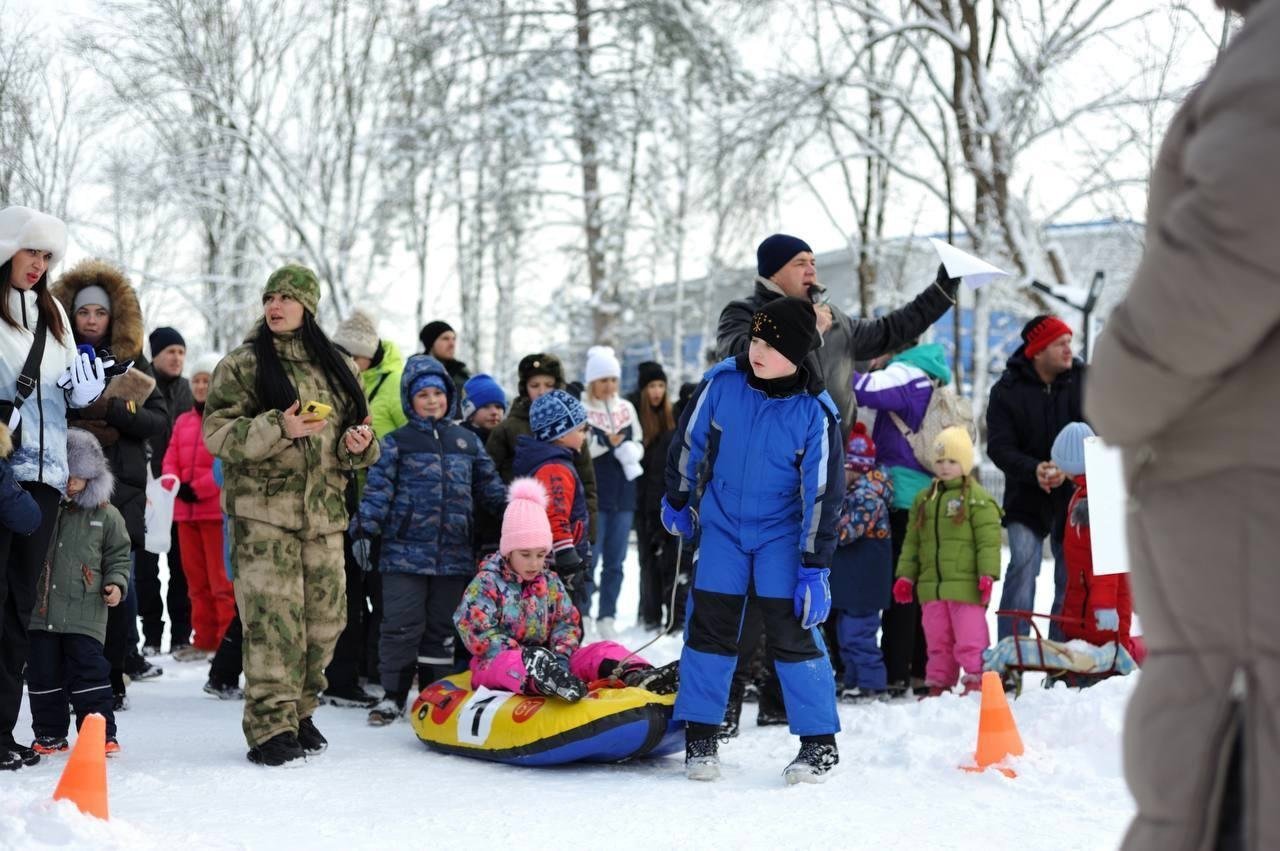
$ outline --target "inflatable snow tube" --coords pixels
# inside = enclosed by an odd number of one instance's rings
[[[524,766],[546,766],[577,762],[618,762],[648,755],[661,756],[681,751],[684,745],[683,723],[671,720],[675,695],[657,695],[639,688],[592,688],[587,697],[577,703],[482,688],[472,690],[469,671],[431,683],[413,702],[410,718],[416,734],[428,747],[441,752]]]

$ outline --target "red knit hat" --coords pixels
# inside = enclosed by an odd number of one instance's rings
[[[876,464],[876,446],[864,423],[856,422],[846,445],[845,468],[861,472],[866,472],[874,468]]]
[[[1048,315],[1034,317],[1024,328],[1020,334],[1025,343],[1024,353],[1027,358],[1031,359],[1044,350],[1054,341],[1064,335],[1072,335],[1073,331],[1065,322],[1056,316]]]

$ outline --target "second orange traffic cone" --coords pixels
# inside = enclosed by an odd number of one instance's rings
[[[53,795],[54,800],[66,799],[71,801],[83,812],[104,820],[108,819],[108,804],[105,747],[105,719],[102,715],[95,713],[87,716],[82,723],[74,747]]]
[[[1024,748],[998,674],[991,670],[983,673],[982,695],[975,760],[976,764],[971,770],[981,771],[1003,760],[1008,756],[1018,756],[1023,754]],[[1016,776],[1012,769],[1000,768],[1001,772],[1010,777]]]

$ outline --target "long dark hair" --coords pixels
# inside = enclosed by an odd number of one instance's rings
[[[664,395],[660,404],[656,407],[650,404],[646,390],[647,386],[640,388],[638,401],[639,405],[638,415],[646,449],[659,438],[675,428],[675,421],[670,396],[669,387],[664,381]]]
[[[65,342],[66,328],[48,286],[48,271],[47,269],[33,288],[36,293],[38,311],[43,317],[48,328],[60,343]],[[24,330],[19,320],[10,314],[8,296],[11,289],[12,259],[0,264],[0,320],[14,329]]]
[[[319,366],[332,393],[344,403],[342,407],[347,418],[341,425],[340,431],[363,422],[369,412],[363,389],[341,353],[325,334],[309,310],[304,309],[302,323],[298,335],[312,361]],[[286,373],[274,345],[274,336],[264,320],[260,320],[258,332],[254,337],[253,348],[258,365],[256,389],[260,402],[266,410],[286,410],[296,401],[301,402],[297,390]]]

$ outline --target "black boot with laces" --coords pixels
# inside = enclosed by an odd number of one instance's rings
[[[321,754],[327,747],[327,740],[316,727],[311,716],[300,720],[298,729],[297,738],[299,745],[308,756]]]
[[[784,777],[788,784],[824,782],[826,774],[838,764],[838,753],[833,734],[826,736],[802,737],[799,755],[784,769]]]
[[[292,732],[287,731],[277,734],[261,744],[251,747],[246,757],[253,763],[267,767],[296,767],[305,764],[305,754],[296,737]]]

